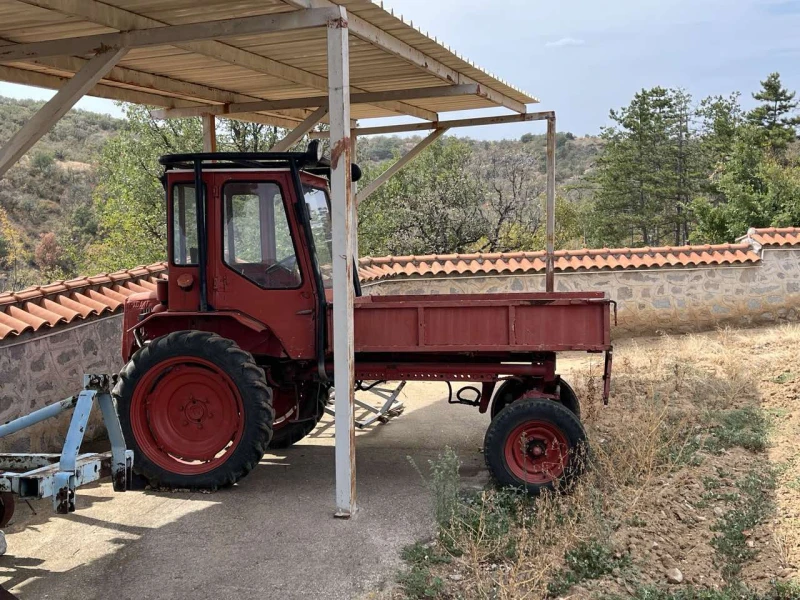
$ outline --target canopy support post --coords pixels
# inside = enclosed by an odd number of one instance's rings
[[[110,48],[101,52],[87,62],[72,78],[68,80],[50,100],[29,119],[17,133],[13,135],[0,151],[0,178],[44,135],[88,92],[112,69],[127,52],[127,48]]]
[[[327,36],[327,50],[330,120],[331,160],[331,185],[333,261],[333,346],[334,354],[335,418],[336,518],[351,518],[356,509],[354,391],[355,385],[353,319],[354,292],[353,285],[354,266],[353,205],[351,167],[349,52],[348,40],[349,34],[346,9],[340,7],[338,17],[328,21]]]
[[[212,114],[206,114],[208,113],[202,115],[203,139],[203,151],[209,153],[217,152],[216,125],[216,117]]]
[[[556,120],[554,112],[547,119],[546,152],[547,185],[546,198],[546,251],[545,274],[546,292],[554,292],[554,255],[555,233],[555,162],[556,140]]]

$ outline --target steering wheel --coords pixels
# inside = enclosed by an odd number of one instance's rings
[[[289,272],[292,272],[297,263],[297,259],[296,255],[290,255],[269,266],[265,271],[265,275],[268,276],[272,273],[273,270],[280,268]]]

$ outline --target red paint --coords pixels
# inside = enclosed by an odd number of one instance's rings
[[[569,461],[569,445],[566,437],[560,429],[548,421],[531,420],[521,424],[510,433],[504,445],[504,455],[506,463],[513,474],[522,481],[528,484],[545,484],[556,480],[564,473]]]
[[[138,347],[134,329],[142,342],[178,330],[208,330],[233,340],[264,366],[271,386],[293,391],[297,385],[318,380],[316,328],[319,295],[328,296],[326,363],[328,374],[332,374],[332,310],[329,290],[317,290],[309,246],[298,212],[305,209],[303,198],[297,198],[289,170],[262,170],[226,171],[209,169],[202,174],[206,190],[208,234],[208,312],[200,312],[198,266],[171,264],[166,305],[160,305],[155,294],[134,294],[126,300],[122,351],[126,361]],[[567,293],[534,293],[376,296],[356,298],[354,312],[355,371],[357,379],[476,381],[491,383],[506,375],[540,380],[543,387],[555,380],[555,353],[561,351],[610,351],[610,302],[602,292],[571,292]],[[222,187],[228,182],[271,182],[280,187],[302,281],[296,289],[263,289],[224,263]],[[193,181],[193,172],[167,172],[168,220],[173,223],[171,194],[175,183]],[[290,392],[281,393],[279,415],[294,412],[288,399],[296,396]],[[302,182],[324,187],[327,180],[302,172]],[[185,289],[180,284],[189,280],[195,283]],[[170,226],[168,248],[174,247]],[[608,392],[609,360],[605,388]]]
[[[172,472],[187,475],[195,475],[209,472],[226,461],[236,448],[242,436],[243,403],[238,390],[228,375],[214,364],[203,359],[181,356],[160,363],[146,374],[135,390],[131,405],[131,419],[133,431],[142,451],[151,461]]]

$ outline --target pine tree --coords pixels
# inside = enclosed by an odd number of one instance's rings
[[[636,94],[630,105],[609,114],[616,126],[605,129],[602,135],[606,141],[605,151],[598,161],[594,182],[597,186],[593,214],[593,234],[589,243],[605,245],[641,245],[684,244],[689,236],[690,213],[688,208],[693,200],[699,177],[697,144],[691,98],[685,91],[656,87]]]
[[[748,113],[748,121],[763,130],[765,141],[775,155],[781,157],[785,154],[788,144],[797,137],[797,127],[800,123],[800,117],[793,115],[800,102],[795,99],[795,92],[790,92],[782,86],[779,73],[775,72],[769,75],[767,79],[761,82],[762,89],[758,92],[753,94],[753,98],[763,103]]]

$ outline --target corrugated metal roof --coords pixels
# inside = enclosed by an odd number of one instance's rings
[[[27,43],[178,25],[293,12],[302,7],[345,6],[351,19],[350,66],[352,92],[381,92],[474,83],[521,104],[536,102],[535,98],[472,63],[430,35],[371,0],[221,0],[83,0],[77,3],[60,0],[16,0],[0,4],[0,43]],[[325,27],[220,38],[132,49],[90,94],[165,107],[181,107],[306,98],[327,94],[327,44]],[[0,66],[0,80],[57,88],[87,62],[84,56],[58,56],[19,61]],[[496,107],[501,104],[487,97],[471,95],[352,106],[352,119],[414,114],[416,109],[438,112]],[[419,58],[416,64],[375,44],[356,25],[356,21],[369,27],[377,27],[383,37],[391,35],[394,43],[406,44]],[[284,127],[301,121],[310,110],[259,111],[260,116]],[[435,62],[451,71],[445,75],[429,67]]]
[[[763,246],[789,246],[800,245],[800,227],[793,227],[773,228],[751,228],[743,239],[749,239]]]
[[[57,282],[48,285],[31,287],[20,291],[0,294],[0,339],[28,332],[51,328],[79,320],[121,311],[124,299],[135,292],[152,291],[156,289],[156,280],[166,275],[166,262],[89,277]]]
[[[595,249],[560,251],[555,252],[555,266],[557,271],[636,269],[654,267],[685,267],[760,262],[760,257],[748,243],[735,244],[645,248]],[[368,258],[362,259],[360,265],[361,279],[366,282],[416,276],[480,275],[508,273],[539,273],[545,270],[545,251],[532,252],[516,252],[489,254],[463,254]]]

